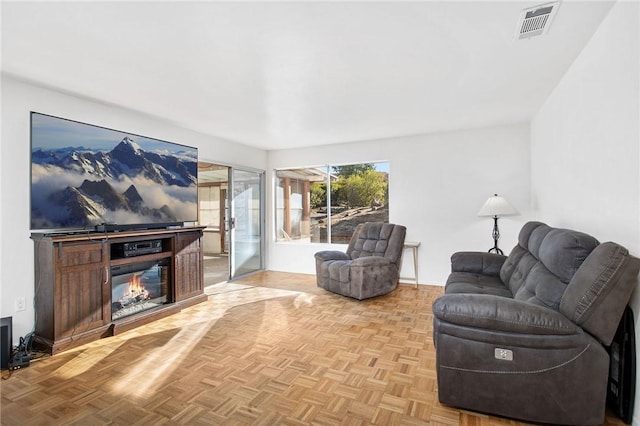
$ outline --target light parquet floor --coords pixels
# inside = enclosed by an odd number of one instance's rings
[[[348,299],[316,288],[314,275],[263,272],[244,279],[207,287],[208,301],[134,330],[34,362],[29,368],[17,371],[7,380],[1,382],[1,424],[6,425],[154,425],[158,424],[347,425],[521,425],[525,423],[455,409],[438,404],[432,331],[431,302],[442,293],[442,287],[402,285],[390,295],[366,301]],[[613,417],[607,417],[607,425],[624,424]]]

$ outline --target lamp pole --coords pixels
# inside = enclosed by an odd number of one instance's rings
[[[493,247],[487,251],[490,253],[494,252],[497,254],[503,255],[504,254],[502,250],[498,247],[498,241],[500,237],[500,235],[498,225],[498,217],[499,216],[495,215],[493,217],[494,221],[494,225],[492,233],[492,236],[494,240],[494,247]]]

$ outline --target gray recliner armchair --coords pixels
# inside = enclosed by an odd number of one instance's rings
[[[361,300],[389,293],[397,287],[406,231],[404,226],[379,222],[370,222],[357,225],[346,251],[322,251],[315,254],[317,286],[338,294]]]
[[[602,423],[604,419],[610,356],[604,347],[611,343],[624,310],[637,283],[640,261],[620,245],[610,242],[601,244],[589,235],[571,230],[552,228],[540,222],[528,222],[521,230],[517,244],[508,257],[495,254],[472,252],[455,253],[452,257],[452,270],[445,287],[445,294],[433,302],[434,334],[439,401],[448,405],[541,423],[585,425]]]

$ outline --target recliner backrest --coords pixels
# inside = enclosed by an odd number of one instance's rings
[[[586,258],[600,244],[594,237],[577,231],[550,227],[540,222],[529,222],[522,228],[518,240],[518,245],[514,248],[505,262],[500,272],[501,280],[507,284],[513,295],[514,299],[525,301],[559,311],[560,302],[569,283]]]
[[[379,222],[366,222],[358,225],[355,229],[346,252],[353,259],[365,256],[384,256],[399,267],[402,254],[406,230],[405,226]]]

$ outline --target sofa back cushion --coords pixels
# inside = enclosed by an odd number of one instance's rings
[[[638,274],[640,267],[640,260],[630,255],[625,248],[615,243],[609,242],[600,245],[593,250],[573,277],[568,286],[560,302],[560,312],[575,323],[592,334],[605,345],[610,345],[624,310],[638,281]]]
[[[348,246],[346,253],[353,259],[366,256],[384,256],[399,267],[403,250],[406,231],[405,226],[379,222],[360,223],[356,228]]]
[[[566,229],[552,228],[545,224],[538,222],[528,222],[522,229],[519,235],[518,244],[509,255],[500,272],[501,280],[507,284],[515,299],[554,309],[559,311],[560,302],[570,281],[587,257],[599,243],[595,238],[583,233]]]
[[[518,243],[511,252],[505,261],[500,271],[500,277],[503,283],[507,284],[514,295],[522,285],[525,278],[538,260],[534,256],[530,254],[528,249],[530,237],[534,230],[538,230],[538,234],[541,235],[547,230],[551,231],[551,228],[540,222],[528,222],[522,228],[519,234]]]

